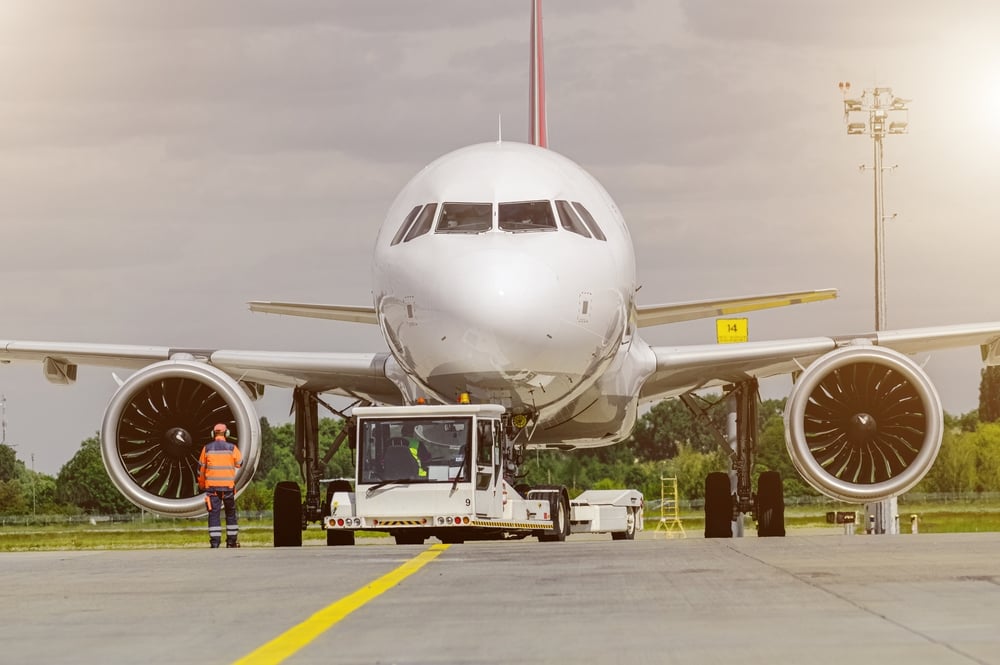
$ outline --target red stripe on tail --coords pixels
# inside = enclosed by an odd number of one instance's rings
[[[532,9],[530,43],[531,53],[529,91],[529,130],[531,143],[541,147],[548,147],[547,126],[547,118],[545,100],[545,86],[542,29],[542,23],[541,0],[532,0]]]

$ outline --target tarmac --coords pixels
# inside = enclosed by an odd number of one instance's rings
[[[766,539],[658,539],[648,530],[633,542],[573,535],[566,543],[539,543],[534,540],[397,547],[387,539],[353,547],[329,547],[36,552],[0,554],[0,663],[310,663],[811,663],[1000,664],[1000,533],[846,536],[837,528]]]

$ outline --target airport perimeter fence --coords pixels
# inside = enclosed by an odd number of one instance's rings
[[[910,492],[897,498],[900,505],[966,505],[977,504],[993,506],[1000,511],[1000,492],[931,493]],[[784,501],[786,508],[795,507],[809,508],[814,507],[820,512],[832,509],[842,508],[846,505],[851,505],[822,496],[804,496],[802,497],[785,497]],[[681,512],[697,512],[704,510],[704,499],[686,500],[681,498],[678,502]],[[662,503],[660,499],[646,499],[644,506],[645,518],[650,518],[654,512],[659,512]]]
[[[72,515],[50,514],[24,515],[0,515],[0,528],[19,526],[68,526],[131,525],[147,524],[151,527],[164,528],[184,528],[204,522],[208,517],[192,518],[162,516],[147,512],[109,515]],[[245,511],[239,510],[240,521],[252,522],[261,521],[271,522],[272,518],[272,511]]]
[[[0,527],[49,526],[62,526],[137,525],[147,524],[151,528],[187,528],[204,521],[207,517],[191,518],[161,516],[148,512],[111,515],[72,515],[50,514],[22,515],[0,515]],[[944,506],[977,505],[1000,512],[1000,492],[963,493],[909,493],[899,497],[899,505],[939,505]],[[844,508],[847,504],[821,496],[785,497],[785,507],[815,508],[818,514]],[[247,511],[239,510],[240,521],[269,523],[272,519],[272,511]],[[702,499],[690,500],[680,499],[679,504],[681,512],[687,513],[703,511],[704,503]],[[644,510],[646,519],[653,519],[660,509],[661,499],[646,499]]]

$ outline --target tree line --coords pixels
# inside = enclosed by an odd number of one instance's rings
[[[706,474],[730,469],[729,457],[715,432],[725,432],[725,400],[710,396],[703,400],[703,418],[694,416],[680,400],[662,400],[640,418],[630,438],[617,445],[568,452],[531,450],[522,469],[528,484],[563,484],[575,495],[587,489],[636,488],[650,500],[660,498],[662,477],[676,477],[681,499],[703,499]],[[55,477],[30,470],[10,446],[0,444],[0,515],[53,514],[125,514],[139,511],[112,485],[103,466],[98,436],[87,438]],[[944,436],[937,462],[913,492],[970,493],[1000,490],[1000,367],[990,367],[982,371],[979,409],[957,416],[946,414]],[[294,448],[294,424],[273,425],[261,418],[262,448],[256,476],[240,497],[240,509],[250,511],[270,510],[274,486],[282,481],[302,479]],[[764,400],[758,411],[760,429],[759,448],[754,474],[771,469],[782,473],[785,497],[819,496],[799,478],[786,451],[782,416],[785,400]],[[324,478],[353,478],[353,463],[351,448],[343,444],[322,471]],[[342,421],[323,418],[319,426],[320,450],[327,450],[343,427]]]
[[[108,476],[102,461],[99,438],[95,435],[83,441],[77,451],[55,477],[33,471],[17,458],[14,449],[7,445],[0,445],[0,515],[62,514],[66,515],[89,514],[128,514],[140,511],[116,489]],[[299,480],[301,475],[294,451],[294,426],[291,422],[276,427],[261,418],[262,446],[260,459],[254,479],[241,495],[240,509],[250,511],[270,510],[273,487],[282,480]],[[350,449],[344,444],[322,471],[325,478],[353,477],[353,462]],[[330,445],[343,426],[340,420],[322,419],[319,429],[322,450]]]

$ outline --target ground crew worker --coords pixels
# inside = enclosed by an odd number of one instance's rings
[[[227,547],[239,547],[238,538],[238,527],[235,497],[235,476],[242,463],[242,454],[235,445],[227,440],[229,433],[226,424],[216,424],[212,430],[213,440],[204,446],[199,457],[199,473],[198,480],[199,488],[205,491],[205,500],[209,513],[208,525],[210,544],[211,548],[219,548],[221,541],[221,508],[225,506]]]
[[[416,436],[413,423],[404,423],[402,431],[403,436],[406,440],[412,456],[417,463],[418,469],[418,476],[422,478],[427,477],[427,467],[430,461],[430,455],[422,441]]]

